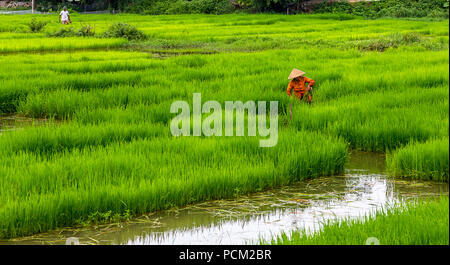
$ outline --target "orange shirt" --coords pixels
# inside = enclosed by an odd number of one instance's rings
[[[315,82],[315,81],[309,78],[305,77],[301,77],[291,80],[287,88],[287,93],[290,97],[291,96],[291,92],[293,88],[295,94],[298,95],[304,95],[306,91],[306,87],[305,84],[308,83],[311,87],[314,86]]]

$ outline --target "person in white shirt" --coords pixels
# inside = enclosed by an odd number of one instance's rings
[[[68,12],[66,7],[64,7],[59,16],[59,22],[63,24],[67,24],[71,23],[71,21],[70,17],[69,12]]]

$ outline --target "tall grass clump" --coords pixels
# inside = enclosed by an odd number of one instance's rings
[[[376,237],[381,245],[449,245],[449,198],[446,196],[438,199],[426,201],[421,201],[417,203],[410,203],[376,211],[376,213],[357,219],[335,220],[326,222],[320,230],[313,233],[303,230],[299,231],[295,231],[290,234],[283,234],[275,238],[270,242],[260,242],[264,244],[269,243],[283,245],[366,245],[366,240],[370,237]]]
[[[74,37],[78,36],[83,37],[91,37],[95,36],[95,31],[93,26],[89,25],[83,25],[77,30],[76,30],[72,27],[62,27],[55,31],[51,32],[47,32],[47,36],[50,37]]]
[[[147,37],[143,32],[139,30],[134,26],[126,23],[119,22],[110,26],[110,28],[104,32],[103,33],[103,37],[108,38],[124,38],[130,41],[132,40],[137,41],[141,40],[145,40],[148,38]]]
[[[443,139],[432,139],[425,142],[413,142],[402,148],[398,149],[387,155],[386,159],[387,165],[387,169],[390,175],[415,179],[419,179],[440,181],[444,181],[448,182],[449,178],[449,141],[448,137]]]
[[[36,33],[42,31],[42,29],[49,23],[46,21],[40,21],[35,18],[32,18],[28,25],[29,28],[32,33]]]

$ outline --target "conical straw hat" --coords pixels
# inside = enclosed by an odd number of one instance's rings
[[[295,68],[294,68],[288,78],[289,79],[293,79],[297,77],[305,75],[305,72],[302,71]]]

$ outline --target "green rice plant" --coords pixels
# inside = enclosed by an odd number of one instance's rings
[[[79,28],[78,33],[79,36],[87,37],[91,37],[95,35],[95,29],[92,25],[86,24],[88,25],[83,25]]]
[[[143,122],[159,123],[168,125],[173,118],[173,114],[167,112],[173,102],[168,101],[162,102],[158,105],[154,104],[149,104],[151,105],[141,103],[133,106],[130,101],[127,103],[132,106],[125,107],[126,103],[125,101],[122,107],[106,108],[94,108],[96,109],[85,108],[77,110],[72,119],[81,124],[97,124],[113,122],[113,123],[126,124],[135,124]]]
[[[73,37],[77,36],[84,37],[93,37],[95,34],[94,27],[90,25],[83,25],[77,30],[75,30],[74,27],[62,27],[59,29],[53,32],[48,32],[46,33],[48,37]]]
[[[111,26],[108,30],[103,33],[103,37],[108,38],[125,38],[128,40],[145,40],[147,37],[143,32],[139,30],[134,26],[124,23],[119,22],[112,25]]]
[[[49,23],[46,21],[38,21],[35,17],[34,19],[33,17],[28,25],[29,28],[32,33],[40,32],[45,26],[45,25]]]
[[[18,81],[14,79],[5,81],[2,86],[4,111],[15,111],[34,117],[52,117],[64,119],[76,116],[88,121],[76,113],[82,111],[86,117],[94,117],[86,113],[95,109],[115,109],[115,115],[126,117],[119,112],[134,106],[156,104],[151,109],[158,109],[159,116],[153,116],[152,121],[167,123],[171,116],[164,113],[164,108],[169,109],[170,102],[181,99],[191,101],[193,92],[201,92],[203,101],[216,100],[222,103],[228,100],[277,100],[283,114],[288,114],[290,104],[293,112],[293,121],[290,125],[300,129],[319,130],[344,138],[354,148],[378,151],[392,150],[414,140],[422,141],[431,137],[448,135],[448,94],[445,89],[448,84],[448,77],[444,74],[448,69],[448,57],[445,52],[425,51],[420,52],[400,51],[380,55],[349,52],[337,52],[332,49],[299,49],[298,52],[284,50],[247,54],[188,55],[161,60],[141,58],[130,52],[112,53],[133,58],[126,61],[113,58],[100,60],[88,53],[86,58],[69,56],[69,62],[60,61],[48,62],[39,72],[28,66],[6,65],[11,68],[17,67],[17,74],[28,73],[28,77]],[[283,62],[289,58],[302,61],[301,56],[305,51],[311,53],[312,61],[304,61],[304,67],[317,82],[314,94],[314,105],[307,106],[288,98],[285,93],[286,86],[285,75],[290,70]],[[344,64],[350,72],[329,71],[329,67],[337,68]],[[114,116],[102,114],[101,121],[108,117],[114,121]],[[413,70],[401,61],[417,65]],[[127,118],[134,120],[132,112],[128,110]],[[379,64],[389,64],[387,68],[379,68]],[[97,53],[105,57],[112,56],[108,53]],[[172,75],[166,76],[167,69],[173,71]],[[325,63],[317,63],[322,58],[327,58]],[[41,60],[50,56],[41,56],[34,59]]]
[[[122,140],[106,146],[100,145],[82,147],[70,150],[66,148],[58,155],[43,140],[36,140],[34,150],[47,150],[56,156],[48,156],[30,149],[21,151],[16,150],[15,154],[2,157],[0,185],[2,192],[0,196],[1,237],[13,237],[46,231],[58,227],[74,225],[83,220],[88,221],[92,215],[97,213],[126,214],[135,215],[206,200],[231,197],[272,187],[288,184],[294,181],[326,175],[339,174],[343,169],[346,159],[346,145],[335,139],[315,133],[299,132],[283,132],[276,148],[260,148],[258,139],[251,137],[212,138],[194,137],[171,138],[157,137],[152,140],[138,140],[127,143]],[[9,152],[19,143],[2,142],[2,151],[7,143]],[[21,146],[32,146],[29,137],[27,143]],[[70,142],[67,138],[59,143]],[[79,141],[77,136],[72,142]]]
[[[417,154],[423,151],[427,156],[416,155],[416,160],[397,157],[402,168],[438,180],[445,165],[441,149],[448,145],[449,115],[449,94],[448,21],[406,21],[391,19],[367,20],[309,15],[290,16],[261,14],[257,15],[234,14],[219,16],[191,15],[163,16],[139,16],[127,14],[105,15],[83,15],[73,14],[74,29],[91,24],[101,36],[117,23],[140,25],[137,30],[149,38],[144,41],[130,41],[126,38],[46,37],[61,27],[58,23],[48,23],[44,32],[31,34],[25,25],[33,16],[0,16],[0,112],[49,119],[47,125],[29,126],[15,131],[1,132],[0,141],[0,237],[12,237],[37,233],[64,226],[115,221],[148,212],[216,198],[228,198],[309,178],[342,173],[348,147],[370,151],[392,152]],[[269,149],[259,148],[258,139],[250,137],[170,137],[169,122],[176,116],[169,111],[173,101],[182,100],[192,105],[192,93],[201,93],[202,101],[214,100],[223,105],[227,101],[278,101],[280,134],[277,146]],[[313,103],[309,105],[286,96],[287,76],[294,67],[302,69],[315,81]],[[395,49],[386,49],[382,52],[358,49],[357,45],[395,36]],[[430,149],[421,146],[429,139],[432,143]]]
[[[367,51],[377,51],[382,52],[389,48],[397,48],[402,45],[421,45],[427,47],[431,47],[425,38],[416,32],[408,32],[403,34],[397,33],[386,36],[381,37],[376,39],[359,41],[356,45],[360,50]],[[438,42],[440,40],[435,40]]]
[[[48,156],[67,150],[83,148],[87,146],[105,146],[115,142],[129,142],[138,139],[150,139],[156,137],[163,137],[168,135],[168,131],[165,126],[155,123],[142,123],[129,125],[117,124],[111,123],[102,123],[101,126],[89,125],[84,126],[76,123],[71,123],[60,125],[56,123],[52,123],[38,128],[31,128],[21,131],[14,131],[3,135],[0,139],[0,156],[6,156],[15,153],[28,152]]]
[[[358,19],[348,20],[341,20],[337,17],[326,15],[328,19],[324,21],[324,15],[292,16],[287,17],[283,15],[260,15],[236,14],[213,17],[202,15],[156,16],[139,16],[126,14],[114,15],[78,15],[74,14],[73,27],[78,28],[86,24],[94,25],[97,31],[101,36],[114,23],[139,24],[139,29],[146,35],[150,36],[148,46],[153,49],[164,49],[170,46],[190,50],[193,44],[198,48],[209,51],[245,51],[266,50],[284,48],[297,48],[303,44],[316,45],[353,46],[351,43],[357,40],[374,39],[381,36],[400,32],[405,33],[410,32],[425,33],[431,37],[442,37],[446,39],[444,43],[448,43],[448,20],[435,22],[419,21],[405,21],[388,19],[367,21]],[[0,23],[0,32],[26,32],[23,22],[30,20],[33,16],[24,16],[20,18],[0,15],[0,20],[6,23]],[[51,23],[46,26],[47,32],[53,32],[61,27],[56,23]]]
[[[54,32],[47,32],[47,36],[50,37],[73,37],[77,35],[73,27],[61,27],[60,29]]]
[[[285,233],[275,237],[269,242],[260,241],[264,244],[295,245],[365,245],[368,238],[376,238],[381,245],[449,245],[449,201],[448,196],[436,200],[422,201],[415,203],[410,203],[387,208],[379,210],[372,214],[356,219],[334,220],[325,222],[319,231],[314,232],[302,230],[292,232],[290,235]]]
[[[440,181],[444,181],[448,182],[449,178],[449,138],[442,138],[440,139],[431,139],[424,142],[413,142],[402,148],[396,150],[388,154],[386,158],[387,168],[390,175],[415,179],[420,179]]]

